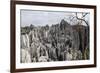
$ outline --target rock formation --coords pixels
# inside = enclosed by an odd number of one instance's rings
[[[79,60],[88,59],[89,57],[89,53],[85,50],[88,49],[89,52],[89,27],[81,25],[70,25],[67,21],[66,22],[63,18],[60,23],[56,24],[54,24],[51,26],[48,25],[44,26],[32,26],[32,24],[29,28],[31,29],[22,29],[24,30],[20,32],[22,33],[21,36],[21,48],[29,48],[29,52],[31,56],[31,62],[43,62],[58,61],[75,60]],[[25,30],[30,32],[25,33],[25,31],[23,35],[23,32]],[[84,52],[86,51],[86,53]],[[87,55],[85,54],[87,53]]]

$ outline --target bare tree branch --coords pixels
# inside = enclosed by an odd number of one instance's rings
[[[82,19],[84,17],[88,14],[87,12],[84,16],[83,14],[82,18],[79,18],[77,15],[77,13],[76,13],[76,17],[77,19],[85,22],[88,27],[88,22],[84,19]]]
[[[82,17],[82,18],[86,16],[88,13],[85,13]]]

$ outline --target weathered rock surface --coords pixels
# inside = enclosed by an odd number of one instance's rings
[[[67,21],[66,22],[63,18],[59,24],[54,24],[51,26],[45,25],[47,26],[43,26],[35,27],[35,25],[33,29],[32,26],[29,31],[30,32],[25,34],[25,33],[21,35],[21,48],[29,48],[29,52],[31,56],[31,62],[40,62],[59,61],[72,60],[76,60],[89,59],[86,57],[84,57],[85,52],[84,54],[85,49],[89,48],[89,27],[81,25],[70,25]]]

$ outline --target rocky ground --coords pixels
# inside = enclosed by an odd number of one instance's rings
[[[22,63],[29,62],[42,62],[59,61],[63,61],[80,60],[85,60],[89,59],[89,26],[85,26],[80,24],[81,25],[70,25],[67,21],[66,22],[63,18],[59,24],[54,24],[51,26],[48,25],[44,26],[39,26],[37,27],[32,25],[29,27],[30,26],[25,27],[21,27],[21,61]]]

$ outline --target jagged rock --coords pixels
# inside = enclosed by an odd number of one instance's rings
[[[85,52],[84,53],[85,48],[89,49],[89,27],[88,27],[81,25],[70,25],[67,21],[66,22],[63,18],[59,24],[54,24],[51,26],[45,25],[47,26],[39,26],[35,27],[35,26],[31,28],[29,33],[26,36],[26,32],[25,34],[21,34],[21,48],[28,48],[30,50],[31,58],[31,62],[42,62],[53,61],[57,61],[74,60],[78,60],[87,59],[87,57],[84,58],[84,57]],[[88,54],[88,55],[85,55],[85,56],[89,56],[89,54],[87,52],[86,50],[86,54]],[[28,28],[27,31],[29,30]]]
[[[21,56],[20,60],[21,58],[21,63],[31,63],[31,57],[29,52],[27,51],[29,50],[23,49],[21,47]]]
[[[49,59],[45,56],[41,56],[40,58],[39,56],[38,62],[47,62],[48,60]]]
[[[28,34],[23,34],[25,35],[21,35],[21,48],[25,48],[23,49],[28,48],[26,49],[30,51],[29,38]]]

